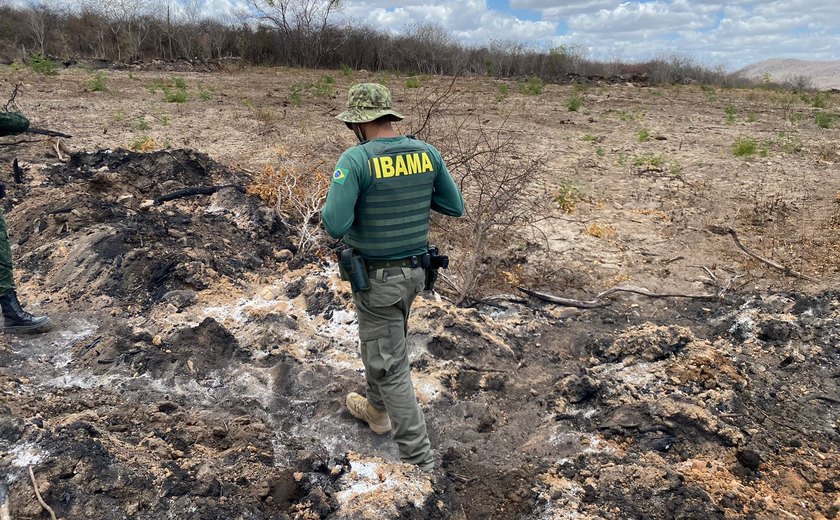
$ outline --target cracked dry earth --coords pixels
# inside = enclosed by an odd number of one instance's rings
[[[529,300],[499,301],[500,305],[461,309],[433,296],[419,297],[412,316],[410,346],[415,385],[436,449],[438,467],[431,477],[399,462],[393,442],[353,420],[340,403],[347,392],[364,390],[351,297],[330,260],[294,256],[294,240],[269,207],[236,189],[254,181],[252,174],[190,149],[136,153],[118,149],[73,153],[69,161],[40,169],[31,148],[25,182],[6,203],[21,297],[32,312],[49,312],[57,326],[38,337],[3,337],[0,347],[0,482],[7,485],[14,520],[48,518],[35,498],[27,469],[32,466],[39,490],[59,518],[138,519],[424,519],[836,518],[840,513],[840,391],[840,294],[826,281],[816,287],[796,285],[756,264],[735,266],[762,275],[720,301],[646,299],[630,295],[608,308],[581,311]],[[689,270],[679,262],[650,264],[659,236],[699,233],[676,222],[648,235],[643,256],[622,245],[621,236],[641,231],[619,227],[623,210],[652,226],[665,225],[635,208],[630,194],[618,205],[581,204],[580,217],[614,218],[619,237],[608,245],[589,236],[568,239],[584,259],[599,256],[591,241],[634,267],[633,280],[667,282]],[[232,185],[217,192],[155,204],[148,202],[185,187]],[[650,201],[653,196],[699,197],[699,190],[681,194],[654,179],[634,201]],[[607,265],[588,266],[587,277],[606,283],[617,274]],[[718,275],[735,254],[705,249]],[[836,273],[835,264],[825,258],[822,273]],[[563,288],[559,279],[544,279],[546,287]],[[523,278],[536,264],[521,260]],[[696,241],[708,249],[714,238]]]

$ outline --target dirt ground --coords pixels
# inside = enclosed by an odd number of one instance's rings
[[[57,324],[47,335],[0,339],[0,482],[8,487],[12,519],[48,518],[35,497],[27,468],[32,467],[39,491],[60,519],[491,518],[495,519],[836,518],[840,515],[840,170],[840,131],[815,124],[817,112],[838,113],[836,93],[815,108],[813,99],[760,89],[740,90],[684,85],[663,88],[630,84],[546,85],[538,96],[524,95],[513,81],[461,77],[438,119],[446,124],[471,121],[514,137],[523,156],[546,160],[522,204],[550,208],[550,219],[504,240],[482,294],[489,302],[459,309],[445,298],[422,297],[412,314],[410,344],[415,386],[427,419],[439,466],[431,477],[398,462],[395,444],[353,420],[340,403],[347,392],[364,389],[352,299],[327,256],[297,256],[297,238],[259,198],[244,193],[268,164],[328,176],[336,158],[356,138],[331,116],[340,112],[347,87],[358,81],[384,81],[407,118],[402,130],[419,128],[418,113],[449,86],[450,78],[412,78],[380,73],[262,69],[208,73],[155,70],[102,70],[107,91],[92,91],[94,72],[75,66],[51,77],[0,67],[1,92],[23,82],[18,104],[36,126],[72,133],[60,160],[50,141],[2,145],[30,137],[3,138],[0,149],[4,166],[16,157],[24,168],[23,182],[15,185],[8,165],[1,173],[10,193],[4,201],[21,297],[30,311],[48,313]],[[712,299],[655,298],[619,293],[609,306],[584,311],[524,297],[518,286],[581,300],[617,285],[671,293],[722,294]],[[731,235],[714,233],[714,226],[732,228],[745,248],[788,269],[775,268],[740,251]],[[219,186],[213,194],[161,200],[183,188]],[[756,154],[741,158],[732,151],[737,140],[752,139]],[[186,86],[186,102],[168,102],[164,97],[177,91],[176,78]],[[436,230],[457,264],[464,251]],[[567,109],[573,95],[581,99],[579,111]],[[449,143],[428,139],[446,154]]]

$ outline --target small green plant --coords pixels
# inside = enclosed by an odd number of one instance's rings
[[[500,101],[507,97],[509,93],[510,88],[508,84],[504,83],[498,83],[497,85],[498,93],[496,97],[496,101]]]
[[[543,81],[539,78],[535,76],[530,76],[528,80],[519,84],[519,89],[522,94],[527,95],[540,95],[544,86]]]
[[[646,128],[643,128],[638,131],[637,135],[639,143],[640,142],[646,142],[650,141],[651,137],[650,131]]]
[[[678,179],[682,179],[683,170],[682,166],[680,162],[676,160],[671,162],[669,169],[669,174],[673,177]]]
[[[342,73],[345,77],[352,77],[355,73],[354,69],[347,65],[343,63],[340,64],[340,69]]]
[[[198,92],[198,96],[201,100],[205,101],[209,100],[213,98],[213,91],[209,89],[201,88],[200,88]]]
[[[145,131],[149,130],[150,126],[148,122],[145,118],[140,118],[135,121],[134,125],[135,129],[146,132]]]
[[[173,79],[173,83],[176,88],[184,90],[187,88],[187,83],[185,79],[180,77],[176,77]]]
[[[619,119],[624,122],[633,121],[641,121],[644,117],[644,113],[639,111],[635,111],[620,110],[618,113]]]
[[[126,114],[122,111],[118,111],[112,116],[114,121],[116,122],[120,122],[126,119]]]
[[[131,145],[131,149],[135,151],[144,151],[142,152],[153,150],[157,146],[154,139],[144,134],[133,141]]]
[[[555,197],[554,200],[560,210],[565,213],[570,213],[574,211],[578,203],[585,200],[585,196],[580,187],[567,181],[562,183],[561,184],[558,193]]]
[[[755,114],[751,112],[747,114],[746,119],[745,119],[747,123],[753,123],[757,121],[757,118]]]
[[[825,129],[829,129],[833,126],[834,117],[832,114],[825,112],[817,112],[815,115],[815,121],[818,127]]]
[[[89,87],[91,91],[96,92],[102,92],[107,91],[107,87],[106,82],[107,78],[102,72],[98,72],[89,80]]]
[[[770,147],[772,145],[772,141],[764,141],[759,145],[758,150],[758,155],[763,158],[768,156]]]
[[[302,105],[302,96],[300,91],[293,91],[289,96],[292,103],[295,107],[301,107]]]
[[[793,112],[789,114],[788,118],[787,118],[789,122],[793,124],[797,124],[801,122],[804,118],[804,114],[800,112]]]
[[[737,112],[736,107],[730,105],[725,108],[726,119],[726,124],[733,124],[736,122]]]
[[[700,86],[701,90],[705,95],[708,100],[712,101],[716,100],[716,92],[714,87],[710,85],[702,84]]]
[[[163,114],[158,118],[162,125],[166,126],[169,125],[171,119],[169,114]]]
[[[582,99],[576,94],[573,95],[566,99],[566,106],[569,111],[576,112],[582,107]]]
[[[419,88],[421,85],[420,79],[416,77],[413,76],[408,78],[405,81],[405,87],[408,88]]]
[[[795,134],[791,132],[779,132],[780,146],[783,152],[787,154],[792,154],[796,153],[801,150],[802,146],[800,138]]]
[[[641,168],[651,170],[661,170],[661,169],[665,162],[662,156],[653,153],[649,153],[634,157],[634,165]]]
[[[335,78],[331,75],[326,75],[322,78],[322,82],[325,84],[331,85],[335,84]]]
[[[572,92],[576,94],[578,94],[586,92],[588,88],[586,84],[580,83],[575,83],[572,87]]]
[[[487,60],[486,58],[484,64],[485,68],[485,72],[488,77],[492,77],[494,74],[494,69],[492,60],[488,58]]]
[[[617,164],[621,166],[625,166],[626,162],[626,155],[622,152],[620,152],[617,158]]]
[[[598,156],[603,158],[605,155],[605,149],[602,147],[597,147],[599,148],[595,151]]]
[[[814,108],[827,109],[829,104],[829,96],[827,93],[822,95],[818,93],[811,100],[811,104]]]
[[[335,90],[333,84],[321,82],[314,84],[313,91],[316,96],[326,98],[335,96]]]
[[[747,137],[739,137],[733,145],[731,150],[736,157],[750,157],[756,154],[758,146],[757,143],[754,139]]]
[[[179,88],[172,90],[166,88],[163,90],[164,94],[164,99],[166,102],[177,103],[185,103],[188,99],[188,95],[186,90]]]
[[[58,65],[52,60],[40,54],[36,54],[29,57],[28,64],[33,71],[44,75],[58,75]]]
[[[590,134],[586,134],[581,138],[583,141],[590,142],[594,142],[598,140],[598,136]]]

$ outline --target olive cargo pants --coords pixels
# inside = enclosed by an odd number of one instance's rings
[[[403,462],[414,464],[429,470],[435,464],[423,413],[418,404],[411,379],[406,340],[408,319],[411,306],[416,296],[423,290],[425,283],[425,270],[421,268],[391,267],[369,272],[371,286],[369,291],[353,292],[358,315],[361,355],[365,370],[367,385],[367,399],[374,407],[387,410]]]
[[[13,275],[13,271],[12,256],[10,248],[7,226],[2,213],[0,213],[0,295],[10,289],[15,289],[15,285]]]

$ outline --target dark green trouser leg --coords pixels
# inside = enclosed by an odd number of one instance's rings
[[[402,461],[415,464],[427,469],[435,463],[423,414],[415,396],[406,346],[407,321],[412,303],[425,284],[425,271],[420,268],[388,268],[371,272],[371,290],[354,294],[359,320],[359,330],[362,358],[366,370],[367,388],[367,398],[373,406],[386,409],[391,420]]]
[[[0,214],[0,293],[15,289],[12,258],[7,229],[7,226],[2,214]]]

